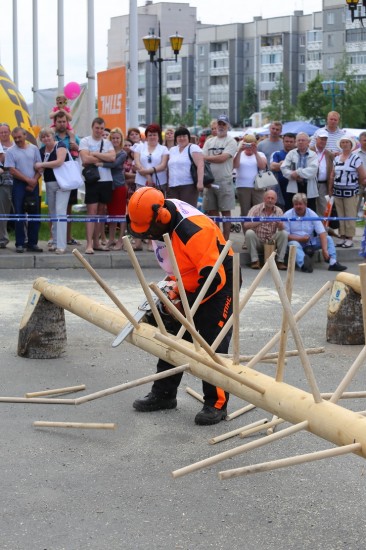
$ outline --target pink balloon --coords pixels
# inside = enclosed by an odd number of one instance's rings
[[[81,89],[80,85],[76,82],[70,82],[64,86],[64,93],[67,98],[71,100],[72,100],[76,99],[79,95],[81,91]]]

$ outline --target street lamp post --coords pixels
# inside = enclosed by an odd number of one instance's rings
[[[174,59],[163,59],[161,56],[161,41],[160,36],[155,36],[153,28],[146,37],[142,38],[145,48],[149,54],[149,61],[158,67],[158,84],[159,106],[159,125],[162,130],[163,128],[163,116],[162,93],[162,71],[161,64],[165,61],[171,61]],[[184,37],[180,35],[176,31],[176,34],[169,37],[169,38],[176,62],[183,43]],[[160,22],[159,24],[159,35],[160,33]],[[155,57],[158,51],[158,58]]]
[[[324,94],[331,97],[332,105],[332,110],[335,111],[335,98],[337,97],[344,96],[345,92],[346,82],[344,81],[339,81],[331,80],[329,81],[322,81],[322,86]]]
[[[366,0],[346,0],[346,4],[351,13],[351,19],[353,23],[354,21],[355,20],[360,20],[363,25],[363,20],[366,19]]]

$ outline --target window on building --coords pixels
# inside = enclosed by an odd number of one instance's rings
[[[356,52],[348,54],[348,60],[350,65],[353,65],[366,64],[366,51],[362,51],[364,52]]]
[[[332,34],[328,34],[327,41],[328,48],[329,47],[334,47],[334,35]]]
[[[205,54],[205,49],[203,45],[200,45],[199,48],[199,55],[202,56]]]
[[[245,42],[244,45],[244,51],[247,52],[250,50],[250,44],[249,42]]]
[[[262,47],[273,46],[278,46],[282,45],[282,36],[282,34],[278,35],[261,36],[261,45]]]
[[[277,52],[279,53],[263,54],[261,56],[261,63],[262,65],[267,64],[271,64],[282,63],[283,57],[281,52]]]
[[[269,100],[270,99],[270,95],[271,91],[269,90],[261,90],[260,93],[260,100],[265,101]]]
[[[210,44],[210,52],[219,52],[223,51],[227,52],[228,50],[228,42],[215,42]]]
[[[305,59],[305,54],[301,54],[299,57],[299,63],[300,65],[304,65],[305,63],[306,57]]]
[[[327,12],[326,19],[328,25],[333,25],[335,22],[335,13],[333,12]]]
[[[275,82],[278,78],[280,73],[271,72],[269,73],[261,73],[261,82]]]
[[[322,31],[318,31],[312,30],[314,31],[308,31],[307,34],[307,39],[308,43],[317,42],[321,42],[322,40]]]
[[[304,47],[306,44],[306,39],[305,35],[301,35],[299,38],[299,45],[300,47]]]
[[[353,29],[350,29],[346,30],[346,42],[359,42],[366,41],[366,29],[364,28],[357,28]]]
[[[245,62],[245,67],[247,70],[250,66],[250,62],[249,59],[246,59]]]
[[[320,51],[309,51],[307,54],[307,60],[310,61],[321,61],[322,59],[322,52]]]
[[[200,73],[204,72],[205,68],[205,66],[204,62],[200,62],[199,65],[199,71]]]
[[[304,84],[305,82],[305,72],[300,72],[299,75],[299,81],[298,79],[299,84]]]

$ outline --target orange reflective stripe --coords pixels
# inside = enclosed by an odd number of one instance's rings
[[[222,409],[226,402],[226,398],[224,390],[218,387],[216,387],[216,390],[218,398],[215,404],[214,405],[215,408]]]

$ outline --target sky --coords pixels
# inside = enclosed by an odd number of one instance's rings
[[[209,0],[177,0],[177,3],[188,3],[197,9],[197,17],[202,23],[220,24],[252,21],[254,16],[266,18],[292,14],[294,10],[302,10],[306,13],[322,10],[322,0],[293,0],[289,3],[277,0],[226,0],[224,11],[221,2],[213,2]],[[64,0],[65,22],[64,26],[65,36],[65,84],[71,81],[81,83],[86,82],[87,58],[86,50],[87,38],[87,0]],[[38,0],[38,18],[39,38],[38,42],[39,60],[39,89],[57,88],[57,0]],[[17,0],[18,24],[18,58],[19,90],[28,102],[32,102],[33,71],[32,66],[32,0]],[[129,10],[129,0],[94,0],[95,28],[95,69],[96,73],[107,69],[107,40],[111,17],[127,14]],[[0,63],[11,77],[13,76],[13,37],[12,8],[13,0],[1,0]],[[137,6],[143,6],[146,0],[137,0]]]

